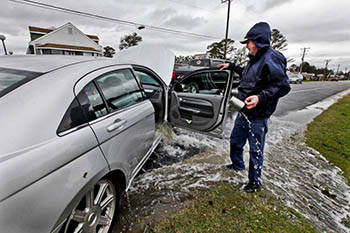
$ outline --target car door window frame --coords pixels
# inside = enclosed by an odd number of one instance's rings
[[[88,121],[88,124],[94,124],[103,120],[107,118],[112,117],[116,114],[120,113],[129,109],[133,107],[135,107],[141,104],[147,99],[143,89],[132,68],[122,66],[124,67],[118,68],[120,67],[113,67],[115,68],[105,72],[98,75],[92,79],[91,78],[90,82],[85,85],[81,91],[90,83],[93,82],[95,86],[97,89],[99,95],[100,95],[107,110],[107,114],[92,121]],[[133,76],[142,94],[143,100],[143,101],[137,103],[124,108],[120,109],[116,111],[110,111],[106,98],[97,82],[97,79],[101,78],[101,77],[110,73],[115,72],[120,70],[124,70],[125,69],[129,69]]]
[[[123,66],[121,67],[115,66],[111,67],[107,67],[100,69],[101,70],[106,69],[112,69],[98,75],[86,83],[78,93],[76,93],[75,87],[85,76],[80,79],[75,85],[73,91],[75,96],[68,107],[59,124],[55,133],[59,136],[63,136],[92,124],[100,121],[122,111],[125,111],[131,107],[137,106],[143,102],[146,98],[144,91],[140,83],[133,70],[130,66]],[[137,103],[127,107],[121,109],[117,111],[111,111],[109,110],[106,98],[96,80],[101,77],[110,73],[114,72],[125,69],[129,69],[142,95],[143,100]],[[78,98],[81,92],[85,91],[84,89],[90,84],[93,84],[97,91],[97,93],[103,101],[103,105],[106,109],[107,113],[105,115],[98,117],[96,115],[96,119],[90,121],[81,104],[82,101]],[[60,131],[59,129],[66,115],[74,102],[78,103],[80,110],[83,114],[85,118],[85,122],[72,128],[66,129],[68,130]],[[90,104],[90,106],[92,101],[88,100]]]

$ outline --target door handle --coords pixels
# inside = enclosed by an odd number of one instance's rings
[[[110,132],[111,132],[123,126],[127,121],[128,120],[123,119],[125,120],[117,119],[113,124],[107,127],[107,131]]]

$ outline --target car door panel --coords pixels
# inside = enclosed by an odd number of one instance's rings
[[[187,129],[203,132],[218,137],[222,137],[224,130],[224,124],[227,112],[227,104],[231,93],[232,85],[232,81],[230,77],[230,72],[226,71],[210,70],[201,71],[195,72],[173,85],[171,93],[169,116],[169,120],[173,125]]]
[[[133,74],[131,66],[125,66],[121,65],[98,70],[89,74],[78,82],[75,87],[75,93],[79,93],[79,91],[85,91],[89,101],[92,105],[90,109],[96,115],[94,119],[89,122],[90,127],[92,128],[99,143],[102,151],[111,169],[121,169],[126,172],[126,176],[130,177],[137,166],[143,159],[152,146],[155,133],[154,109],[149,100],[138,99],[136,94],[142,93]]]
[[[190,113],[191,115],[186,117],[196,116],[198,117],[209,118],[213,118],[215,110],[214,109],[215,103],[212,103],[212,102],[205,99],[193,99],[190,97],[185,97],[183,96],[179,98],[179,109],[181,117],[182,118],[186,113]]]
[[[179,126],[187,127],[190,125],[197,130],[202,131],[210,131],[215,125],[219,116],[216,115],[220,113],[220,106],[223,98],[220,96],[203,96],[199,95],[193,96],[193,94],[183,93],[172,93],[172,100],[171,109],[171,113],[170,118],[172,123],[176,123],[178,127]]]
[[[128,175],[131,175],[133,171],[152,145],[155,130],[154,115],[154,110],[152,105],[148,100],[135,106],[133,106],[120,112],[117,112],[103,120],[91,123],[91,126],[95,133],[100,143],[101,148],[112,170],[113,170],[121,166],[127,165],[126,170],[128,171]]]

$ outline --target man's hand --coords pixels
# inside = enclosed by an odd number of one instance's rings
[[[246,106],[247,109],[249,110],[255,107],[256,107],[256,106],[259,102],[259,97],[256,95],[252,95],[254,96],[250,96],[246,98],[244,102]]]
[[[217,65],[217,69],[218,68],[221,70],[226,69],[230,66],[229,65],[228,63],[225,63]]]

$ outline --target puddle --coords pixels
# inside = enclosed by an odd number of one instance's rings
[[[350,208],[350,188],[341,174],[341,170],[328,162],[321,154],[305,145],[303,139],[303,132],[307,123],[342,96],[350,93],[348,90],[302,110],[282,117],[272,117],[269,121],[269,131],[267,135],[264,156],[264,164],[262,174],[262,182],[264,187],[280,198],[287,205],[295,209],[311,221],[320,232],[350,232],[349,224]],[[229,135],[233,126],[234,116],[230,119],[224,139],[218,139],[177,129],[173,145],[160,145],[145,166],[143,173],[136,177],[127,195],[122,198],[119,224],[115,225],[113,232],[143,232],[150,223],[158,221],[174,213],[189,204],[191,200],[217,182],[225,180],[233,184],[242,186],[247,180],[248,167],[245,171],[238,172],[225,170],[224,165],[230,163],[229,154]],[[249,153],[246,145],[244,158],[247,166]]]

